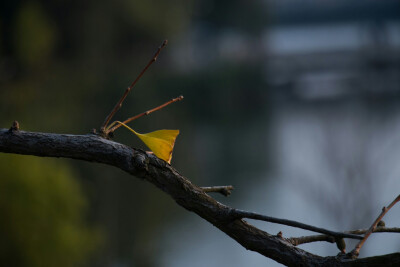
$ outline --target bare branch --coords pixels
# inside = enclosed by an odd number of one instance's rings
[[[295,246],[301,245],[302,244],[315,242],[324,241],[332,243],[336,242],[334,241],[336,240],[332,237],[327,235],[310,235],[312,236],[307,236],[297,237],[287,238],[286,240]],[[383,227],[378,227],[372,232],[375,233],[400,233],[400,228],[395,227],[391,228]],[[352,234],[361,235],[367,232],[369,230],[367,229],[359,229],[357,230],[346,231],[343,233],[348,233]]]
[[[126,124],[143,116],[148,115],[165,107],[166,106],[171,104],[175,102],[183,100],[184,97],[182,95],[169,101],[157,107],[142,113],[132,117],[131,117],[121,123]],[[107,134],[112,133],[122,125],[123,124],[115,124],[117,125],[113,126],[114,123],[110,125],[112,127],[108,130],[105,130],[106,135],[109,135]]]
[[[232,185],[228,185],[230,186],[220,186],[204,187],[200,187],[202,188],[204,192],[208,193],[210,192],[214,192],[219,193],[225,196],[229,196],[234,188]]]
[[[357,258],[359,254],[359,252],[361,248],[372,232],[374,231],[378,224],[389,210],[398,202],[400,201],[400,195],[398,195],[392,202],[388,207],[383,207],[381,213],[374,222],[366,233],[365,233],[364,237],[355,247],[349,254],[348,256],[352,258]]]
[[[183,176],[169,164],[153,155],[138,149],[133,149],[125,145],[108,140],[94,134],[80,135],[42,133],[19,131],[10,131],[6,129],[0,129],[0,152],[41,156],[52,157],[63,157],[107,164],[121,169],[134,176],[150,182],[173,198],[177,204],[188,210],[193,212],[209,222],[235,240],[245,248],[259,253],[287,266],[400,266],[400,253],[395,253],[379,256],[360,259],[348,259],[337,257],[321,257],[295,247],[284,239],[261,230],[240,219],[246,217],[230,207],[218,202]]]
[[[274,223],[290,226],[307,230],[315,232],[322,233],[337,238],[344,238],[359,239],[363,239],[360,236],[348,233],[336,232],[322,228],[317,227],[309,225],[295,221],[285,219],[281,219],[273,217],[263,215],[252,212],[249,212],[235,209],[232,211],[232,215],[239,219],[245,218],[264,221]]]
[[[292,245],[297,246],[303,244],[315,242],[325,241],[326,242],[333,243],[335,242],[335,238],[331,236],[325,235],[313,235],[309,236],[305,236],[288,238],[286,240],[292,244]]]
[[[163,48],[168,44],[168,40],[164,40],[164,41],[158,49],[152,58],[132,83],[125,91],[123,95],[116,105],[110,113],[106,118],[101,127],[100,130],[103,133],[108,124],[117,111],[121,108],[123,102],[131,90],[140,79],[147,70],[152,64],[152,63],[156,61],[158,56]]]

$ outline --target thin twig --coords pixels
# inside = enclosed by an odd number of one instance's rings
[[[225,196],[229,196],[234,188],[232,185],[227,185],[229,186],[220,186],[204,187],[200,187],[202,188],[204,192],[208,193],[210,192],[214,192],[219,193]]]
[[[337,238],[345,238],[358,239],[362,239],[362,237],[357,235],[347,233],[337,232],[309,225],[295,221],[285,219],[281,219],[267,216],[251,212],[240,210],[234,209],[232,212],[232,216],[236,219],[248,218],[249,219],[260,220],[269,222],[274,223],[290,226],[307,230],[315,232],[321,233]]]
[[[398,227],[390,227],[392,228],[386,227],[381,227],[377,226],[373,231],[373,233],[385,233],[391,232],[400,233],[400,228]],[[370,229],[357,229],[359,230],[345,231],[345,233],[358,234],[364,234]]]
[[[313,235],[311,236],[307,236],[297,237],[287,238],[287,240],[295,246],[307,243],[322,241],[333,243],[336,241],[333,237],[326,235]],[[378,227],[374,229],[373,233],[400,233],[400,228],[396,227],[391,228],[387,227]],[[356,229],[358,230],[345,231],[344,233],[354,234],[359,235],[365,234],[368,230],[369,229]]]
[[[100,131],[103,132],[114,115],[119,109],[122,105],[123,101],[124,101],[128,94],[138,81],[152,64],[152,63],[156,61],[158,56],[163,48],[167,45],[168,41],[169,40],[164,40],[164,41],[158,49],[152,58],[132,83],[125,91],[123,95],[111,112],[106,118],[101,127]]]
[[[157,107],[142,113],[132,117],[131,117],[121,123],[126,124],[143,116],[148,115],[152,113],[165,107],[166,106],[178,101],[183,100],[184,97],[183,96],[179,96],[179,97],[173,99]],[[122,124],[116,124],[113,126],[114,124],[111,124],[108,130],[106,128],[105,133],[108,134],[114,132],[115,130],[119,128]]]
[[[400,195],[398,195],[392,202],[388,207],[384,207],[383,206],[382,211],[380,214],[368,230],[365,234],[363,238],[361,240],[349,254],[348,256],[353,259],[358,257],[360,249],[373,231],[374,231],[377,226],[377,225],[382,219],[385,215],[396,203],[400,201]]]

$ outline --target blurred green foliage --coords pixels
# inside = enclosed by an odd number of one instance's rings
[[[56,33],[54,25],[40,5],[34,2],[28,2],[24,5],[22,5],[15,18],[14,42],[14,46],[16,50],[16,54],[22,65],[29,67],[38,67],[50,57],[54,49],[56,37]]]
[[[174,97],[184,94],[185,100],[135,122],[134,129],[140,132],[148,132],[160,129],[180,129],[181,133],[177,140],[172,164],[199,185],[208,185],[209,180],[217,184],[236,176],[231,161],[244,158],[229,146],[236,143],[238,128],[260,116],[259,109],[263,104],[264,96],[259,85],[264,75],[257,66],[249,67],[232,66],[224,62],[180,74],[173,57],[181,54],[179,43],[199,45],[191,36],[199,28],[195,25],[211,25],[207,29],[218,35],[219,28],[246,25],[242,30],[258,31],[259,17],[248,15],[255,10],[262,12],[257,1],[248,1],[243,9],[240,1],[153,0],[149,1],[116,0],[83,1],[79,0],[15,0],[0,2],[0,128],[9,127],[13,120],[19,120],[22,130],[47,132],[87,134],[93,128],[98,128],[124,91],[148,61],[164,39],[169,39],[169,45],[133,90],[114,119],[122,120],[161,104]],[[158,240],[171,221],[178,220],[184,211],[157,189],[113,168],[84,162],[1,155],[0,160],[1,207],[2,211],[17,215],[0,215],[13,223],[3,220],[0,231],[4,236],[1,251],[4,262],[20,257],[19,265],[25,265],[29,257],[41,258],[47,248],[48,266],[61,266],[60,261],[68,265],[85,259],[94,250],[94,255],[89,261],[89,266],[157,266],[159,253]],[[146,148],[127,131],[119,130],[115,134],[115,141],[144,149]],[[94,222],[103,230],[103,246],[96,250],[97,229],[85,224],[88,220]],[[207,163],[216,162],[223,156],[230,158],[217,169]],[[82,192],[78,189],[78,183],[88,201],[88,210],[84,208]],[[210,57],[205,47],[194,52],[197,56],[202,49],[205,58]],[[56,265],[49,261],[60,258]],[[249,160],[252,167],[259,163]],[[199,148],[204,152],[196,154]]]
[[[165,2],[161,0],[147,1],[120,0],[116,1],[65,1],[17,0],[0,2],[0,127],[7,127],[10,121],[18,119],[22,130],[50,132],[85,133],[99,126],[122,93],[149,59],[159,44],[166,38],[172,38],[189,28],[193,1],[179,0]],[[156,265],[157,259],[153,257],[158,245],[151,240],[158,232],[166,214],[173,202],[150,186],[146,187],[128,175],[103,166],[70,161],[6,155],[0,155],[0,248],[0,266],[69,266],[79,263],[80,267],[86,261],[88,266],[105,266],[119,263],[140,266]],[[116,119],[130,116],[162,103],[176,95],[156,93],[155,73],[149,72],[141,82],[141,87],[135,90],[135,97],[130,96]],[[153,126],[154,121],[141,122],[138,129],[145,131],[148,124],[151,131],[166,125]],[[128,133],[118,132],[120,142]],[[101,226],[101,235],[94,225],[89,221]],[[164,121],[162,116],[156,122]],[[154,207],[162,209],[155,212]],[[138,142],[130,145],[142,145]]]
[[[1,175],[0,184],[0,266],[71,266],[86,259],[99,243],[101,236],[99,231],[89,228],[83,217],[86,205],[82,192],[70,168],[62,162],[49,159],[1,154],[0,159],[0,171]]]

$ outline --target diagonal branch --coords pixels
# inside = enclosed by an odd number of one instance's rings
[[[307,236],[297,237],[287,238],[286,240],[295,246],[297,246],[303,244],[322,241],[333,243],[335,242],[335,238],[331,236],[325,235],[310,235],[312,236]],[[396,227],[389,228],[387,227],[378,227],[374,229],[373,233],[400,233],[400,228]],[[368,230],[369,229],[360,229],[356,230],[346,231],[343,233],[347,233],[359,235],[365,234]]]
[[[374,231],[378,224],[389,210],[398,202],[400,201],[400,195],[398,195],[392,202],[388,207],[383,207],[381,213],[374,222],[369,229],[365,234],[363,238],[355,247],[349,254],[348,256],[352,258],[357,258],[359,254],[360,249],[371,234]]]
[[[235,240],[245,248],[259,253],[276,261],[288,266],[377,266],[377,262],[383,266],[400,266],[400,253],[396,253],[360,259],[344,259],[336,257],[323,257],[309,253],[294,246],[282,238],[267,233],[234,216],[234,209],[218,202],[183,176],[169,164],[155,156],[119,143],[108,140],[94,134],[80,135],[45,133],[18,131],[18,129],[0,129],[0,152],[51,157],[64,157],[106,164],[117,167],[134,176],[150,182],[175,200],[177,204],[188,210],[193,212],[209,222]]]
[[[307,230],[315,232],[321,233],[337,238],[343,238],[362,239],[362,237],[357,235],[346,233],[336,232],[322,228],[309,225],[295,221],[285,219],[281,219],[273,217],[263,215],[252,212],[249,212],[241,210],[234,209],[232,212],[236,218],[240,219],[245,218],[270,222],[290,226]]]
[[[167,106],[175,102],[183,100],[184,97],[182,95],[178,97],[173,99],[159,106],[142,113],[139,114],[127,119],[121,123],[123,123],[124,124],[113,123],[110,124],[105,131],[106,135],[107,135],[110,133],[112,133],[121,126],[121,125],[126,124],[141,117],[146,116]]]

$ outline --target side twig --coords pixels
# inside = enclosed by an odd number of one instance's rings
[[[131,90],[143,75],[152,64],[152,63],[156,61],[158,56],[163,48],[167,45],[168,41],[169,40],[164,40],[164,41],[158,49],[152,58],[132,83],[125,91],[123,95],[116,105],[112,110],[108,116],[107,116],[100,129],[101,133],[104,133],[104,131],[110,121],[115,114],[121,107],[123,102]]]
[[[353,259],[358,257],[360,249],[371,234],[376,228],[378,224],[389,210],[398,202],[400,201],[400,195],[398,195],[392,202],[388,207],[383,207],[381,213],[374,222],[361,240],[355,247],[348,255],[348,257],[353,258]]]
[[[373,233],[390,233],[388,232],[395,233],[400,233],[400,228],[398,227],[381,227],[377,226],[373,231]],[[346,233],[357,234],[364,234],[370,229],[357,229],[359,230],[345,231]]]
[[[157,107],[147,111],[134,116],[122,122],[124,124],[126,124],[143,116],[148,115],[165,107],[175,102],[183,100],[184,97],[182,95],[169,101]],[[106,129],[104,130],[107,135],[110,133],[112,133],[122,125],[123,124],[115,124],[115,126],[114,123],[110,125],[110,129]]]
[[[243,211],[244,210],[232,209],[232,216],[237,219],[241,219],[245,218],[264,221],[274,223],[290,226],[307,230],[315,232],[321,233],[337,238],[345,238],[358,239],[362,239],[362,237],[357,235],[347,233],[337,232],[309,225],[295,221],[285,219],[281,219],[273,217],[263,215],[251,212]]]
[[[200,187],[204,190],[203,191],[207,193],[212,192],[219,193],[225,196],[229,196],[234,188],[232,185],[228,185],[230,186],[220,186],[204,187]]]
[[[335,241],[336,240],[332,237],[327,235],[313,235],[309,236],[295,237],[287,238],[286,240],[295,246],[308,243],[323,241],[334,243]],[[400,233],[400,228],[396,227],[388,228],[390,227],[378,227],[374,229],[373,233]],[[358,229],[356,230],[346,231],[343,233],[347,233],[359,235],[365,234],[368,230],[369,229]]]

